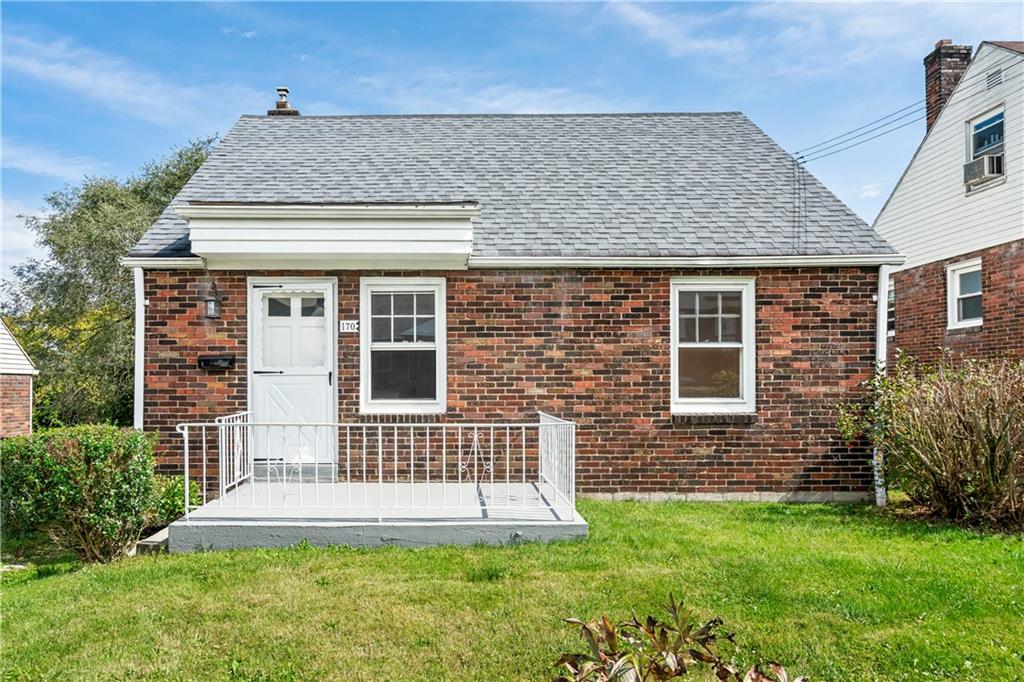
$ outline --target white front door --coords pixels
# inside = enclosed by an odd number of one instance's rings
[[[276,424],[280,426],[256,426],[253,435],[255,460],[281,460],[291,463],[332,463],[335,456],[335,429],[324,425],[337,422],[335,380],[336,358],[336,298],[335,283],[327,279],[250,280],[250,320],[249,365],[251,369],[250,411],[255,424]],[[307,424],[311,426],[284,426],[280,424]]]

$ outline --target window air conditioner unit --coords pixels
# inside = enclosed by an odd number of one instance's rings
[[[964,184],[970,187],[1003,176],[1004,172],[1003,167],[1003,154],[996,155],[984,155],[964,165]]]

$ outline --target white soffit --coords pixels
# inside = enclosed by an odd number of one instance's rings
[[[313,205],[189,204],[176,207],[174,211],[188,220],[192,253],[204,259],[209,269],[246,269],[269,268],[307,269],[466,269],[473,246],[473,218],[479,215],[479,207],[473,202],[453,204],[381,205]]]

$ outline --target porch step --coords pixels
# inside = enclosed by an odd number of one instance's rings
[[[469,520],[441,521],[419,520],[371,522],[363,520],[348,521],[261,519],[237,519],[176,521],[169,528],[169,551],[173,553],[210,550],[245,548],[289,547],[305,542],[314,546],[380,547],[385,546],[421,547],[439,545],[468,545],[481,544],[500,545],[586,538],[588,531],[588,523],[577,513],[572,520],[560,521],[502,520]]]
[[[167,552],[169,543],[169,528],[165,527],[152,535],[137,542],[135,548],[135,554],[154,554]]]

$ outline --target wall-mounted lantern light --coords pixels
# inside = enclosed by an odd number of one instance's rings
[[[221,306],[222,298],[219,293],[215,282],[210,280],[207,294],[203,297],[204,309],[204,317],[208,319],[219,319],[221,316]]]

